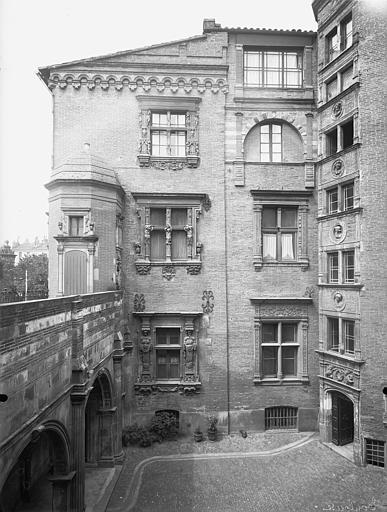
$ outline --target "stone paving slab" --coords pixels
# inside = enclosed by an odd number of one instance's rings
[[[387,486],[385,469],[372,467],[360,468],[324,446],[315,438],[307,440],[306,444],[300,445],[300,436],[297,444],[282,450],[278,447],[257,455],[250,453],[206,453],[157,455],[143,461],[135,472],[134,489],[128,494],[131,478],[123,469],[119,481],[123,486],[116,487],[107,510],[112,512],[116,510],[136,512],[288,512],[335,510],[351,511],[384,510],[383,503],[387,503],[387,496],[383,494]]]

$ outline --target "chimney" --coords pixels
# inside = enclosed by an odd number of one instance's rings
[[[215,22],[215,18],[207,18],[203,20],[203,33],[214,31],[221,28],[221,25],[216,23]]]

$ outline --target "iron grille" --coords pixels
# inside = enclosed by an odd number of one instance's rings
[[[298,411],[297,408],[291,407],[286,407],[281,406],[277,407],[271,407],[265,409],[265,430],[280,429],[297,429],[297,415]]]
[[[384,467],[384,447],[385,443],[382,441],[370,439],[365,439],[366,449],[366,463],[369,464],[381,467]]]

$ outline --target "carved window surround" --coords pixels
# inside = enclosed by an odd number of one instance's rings
[[[179,170],[185,167],[194,168],[198,167],[200,159],[199,154],[199,116],[198,114],[201,98],[195,97],[190,98],[184,97],[171,97],[142,95],[138,95],[137,99],[139,103],[139,124],[140,132],[138,160],[141,167],[152,167],[163,170]],[[186,133],[186,152],[185,156],[157,156],[152,154],[152,112],[167,112],[172,112],[185,113],[186,119],[185,126],[179,128]]]
[[[253,264],[256,271],[261,271],[263,267],[276,267],[280,266],[291,267],[291,266],[300,267],[304,272],[309,266],[309,260],[307,248],[308,217],[309,205],[309,199],[313,196],[313,191],[251,190],[254,202],[253,209]],[[278,261],[274,260],[266,261],[263,257],[262,230],[262,211],[265,206],[270,207],[282,208],[297,207],[297,222],[296,245],[295,256],[294,260]]]
[[[301,385],[309,383],[308,368],[308,335],[309,323],[308,306],[313,304],[313,299],[308,297],[260,297],[250,299],[251,303],[255,306],[254,327],[254,341],[255,367],[253,380],[255,385]],[[297,344],[298,348],[297,361],[297,374],[293,377],[286,377],[279,375],[275,378],[267,378],[263,376],[262,345],[263,338],[262,333],[262,327],[263,323],[280,323],[293,323],[297,325]]]
[[[366,362],[360,359],[356,360],[342,354],[329,352],[324,350],[316,350],[316,352],[319,356],[320,364],[320,373],[319,378],[326,385],[332,385],[337,389],[348,390],[360,392],[360,379],[361,367]]]
[[[198,342],[199,322],[202,312],[179,312],[175,313],[155,312],[136,312],[132,314],[141,321],[141,328],[137,348],[138,372],[135,387],[136,394],[149,395],[156,392],[177,392],[184,395],[192,395],[200,392],[201,384],[200,379],[197,353],[199,349]],[[179,341],[172,346],[172,350],[179,351],[179,376],[175,378],[158,379],[156,374],[157,368],[157,351],[167,349],[168,345],[158,345],[157,334],[157,329],[174,329],[180,332]]]
[[[152,194],[132,193],[137,205],[137,215],[139,219],[139,239],[135,242],[136,266],[137,273],[144,275],[150,272],[152,266],[164,266],[163,276],[169,280],[174,277],[173,267],[182,266],[186,268],[187,273],[195,275],[200,273],[202,245],[198,236],[198,221],[203,210],[208,211],[211,206],[211,202],[207,194],[162,194],[156,193]],[[151,209],[165,209],[165,258],[159,259],[152,257],[151,250],[151,235],[154,227],[151,223]],[[186,210],[186,224],[179,229],[180,234],[185,231],[186,257],[181,259],[172,257],[172,240],[173,234],[172,215],[173,209]],[[160,232],[160,225],[156,229]]]

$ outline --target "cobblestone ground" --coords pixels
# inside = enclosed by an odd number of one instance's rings
[[[302,445],[276,452],[282,446],[299,441],[305,436],[298,434],[256,434],[245,440],[237,437],[228,436],[219,443],[206,443],[195,445],[188,443],[167,443],[153,447],[149,451],[140,449],[128,450],[126,463],[112,495],[107,511],[156,512],[261,512],[345,511],[387,510],[382,504],[387,504],[386,488],[387,484],[385,470],[373,467],[359,468],[322,444],[315,438]],[[267,455],[253,455],[247,452],[266,450]],[[174,457],[172,452],[179,453],[184,460]],[[134,473],[133,488],[129,487]],[[144,460],[133,472],[140,459]],[[226,452],[235,452],[231,457]],[[193,457],[187,454],[194,452]]]

